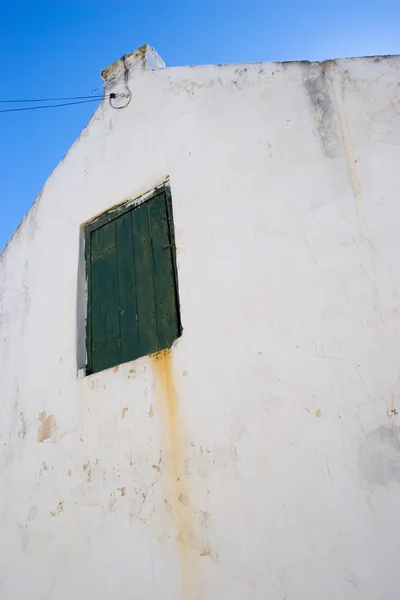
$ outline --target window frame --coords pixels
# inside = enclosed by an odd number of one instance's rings
[[[143,195],[133,200],[129,200],[105,211],[90,221],[83,225],[84,249],[85,271],[86,302],[85,325],[85,347],[86,351],[85,370],[85,375],[92,375],[102,371],[92,371],[93,360],[92,357],[92,325],[91,314],[92,310],[91,287],[89,284],[91,273],[91,236],[92,232],[100,228],[128,212],[134,210],[141,205],[156,198],[161,195],[165,195],[168,227],[168,232],[171,245],[171,255],[174,281],[175,299],[177,315],[178,335],[177,340],[182,335],[181,312],[180,308],[178,274],[176,252],[175,230],[174,225],[171,190],[168,182],[164,182]],[[138,357],[131,360],[137,360],[142,357]]]

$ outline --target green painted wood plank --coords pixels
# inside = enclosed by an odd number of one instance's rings
[[[91,240],[92,234],[89,230],[85,230],[85,257],[86,275],[87,297],[86,326],[86,375],[90,374],[92,371],[92,299],[91,270]]]
[[[138,347],[139,355],[143,356],[154,352],[158,349],[154,283],[153,261],[149,225],[148,203],[143,203],[132,211],[133,244],[134,248],[134,264],[136,280],[136,293],[138,324],[138,339],[139,343]]]
[[[131,213],[125,213],[116,220],[117,234],[118,260],[118,278],[119,300],[120,328],[121,350],[121,362],[126,362],[134,359],[140,356],[138,330],[134,265],[133,242],[132,217]]]
[[[103,265],[103,259],[101,257],[91,263],[91,317],[92,339],[92,345],[105,343],[105,315],[106,305],[104,291],[103,276],[104,272]]]
[[[106,355],[106,345],[98,343],[99,344],[93,344],[92,355],[92,367],[91,371],[94,373],[101,371],[107,368]]]
[[[175,292],[174,272],[172,258],[172,241],[169,235],[168,219],[166,201],[165,195],[161,195],[149,202],[150,232],[152,243],[155,292],[156,305],[158,346],[159,350],[170,347],[179,335],[179,325],[177,315],[177,310]]]
[[[116,248],[115,251],[107,253],[102,257],[103,271],[103,283],[105,303],[105,313],[106,317],[105,322],[105,337],[106,341],[120,337],[119,314],[118,285],[118,258]]]
[[[116,223],[114,221],[92,232],[92,259],[91,263],[92,283],[92,318],[93,362],[95,371],[113,366],[121,362],[120,344],[114,340],[119,340],[120,333],[119,318],[117,253],[116,236]]]
[[[121,356],[120,337],[118,277],[118,259],[116,239],[116,221],[113,221],[102,228],[103,238],[103,281],[105,301],[106,308],[105,313],[106,317],[105,322],[106,363],[107,367],[111,367],[121,363]]]
[[[102,252],[102,240],[101,229],[97,229],[92,232],[91,239],[91,261],[93,261],[100,256],[101,256]]]
[[[123,362],[121,354],[121,343],[120,338],[115,338],[113,339],[108,339],[106,343],[105,352],[105,368],[110,368],[122,364]]]
[[[92,259],[94,260],[99,255],[103,255],[107,253],[116,249],[116,221],[114,220],[107,224],[96,230],[98,241],[95,243],[93,240],[92,249]]]
[[[92,372],[95,373],[115,366],[121,364],[120,356],[121,354],[121,346],[119,338],[112,340],[108,340],[103,344],[99,343],[93,345],[93,353]]]

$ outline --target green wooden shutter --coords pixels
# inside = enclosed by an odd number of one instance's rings
[[[88,294],[87,327],[87,373],[93,373],[137,358],[170,347],[180,334],[180,322],[171,200],[166,188],[148,200],[133,208],[115,210],[100,217],[86,228],[86,251]]]

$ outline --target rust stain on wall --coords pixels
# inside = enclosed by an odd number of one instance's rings
[[[166,350],[152,356],[156,398],[160,416],[160,423],[167,435],[169,443],[169,460],[164,458],[163,480],[170,494],[170,501],[177,529],[183,598],[187,599],[196,597],[196,590],[200,588],[199,554],[195,551],[196,525],[190,499],[189,479],[185,471],[185,460],[182,436],[183,428],[175,385],[171,350]]]
[[[188,506],[189,504],[189,499],[187,495],[182,493],[181,493],[178,498],[179,502],[185,506]]]
[[[122,410],[122,419],[124,419],[125,414],[128,410],[128,407],[124,407]]]
[[[92,470],[90,460],[88,460],[88,462],[83,464],[83,469],[86,473],[87,471],[87,482],[90,483],[91,483],[92,479]]]
[[[207,557],[211,558],[211,559],[214,564],[218,564],[219,562],[219,557],[217,553],[213,553],[208,543],[203,547],[203,548],[200,554],[201,557]]]
[[[51,438],[54,432],[56,425],[56,420],[55,415],[51,414],[47,416],[46,412],[42,411],[38,416],[40,423],[37,434],[37,439],[38,443],[42,443],[46,440]]]

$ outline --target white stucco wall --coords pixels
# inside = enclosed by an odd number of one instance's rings
[[[115,110],[105,101],[57,169],[0,258],[0,599],[62,600],[95,598],[99,600],[266,600],[398,600],[399,592],[400,521],[398,517],[400,472],[400,438],[398,426],[400,311],[400,57],[332,61],[325,63],[254,64],[133,71],[129,83],[133,96],[127,109]],[[145,192],[170,177],[176,234],[183,335],[170,352],[158,357],[147,357],[86,378],[77,378],[77,340],[81,340],[80,224],[112,206]]]

